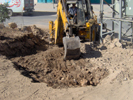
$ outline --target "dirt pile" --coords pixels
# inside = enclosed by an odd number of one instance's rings
[[[5,27],[6,28],[2,28],[0,31],[0,54],[5,55],[9,57],[23,56],[35,53],[38,51],[36,50],[46,50],[47,48],[47,43],[46,41],[41,39],[38,35],[35,35],[31,32],[22,32],[18,30],[14,29],[12,29]]]
[[[35,81],[44,82],[48,84],[48,86],[52,86],[54,88],[58,88],[71,87],[76,86],[97,85],[100,81],[102,79],[108,75],[108,71],[107,69],[103,69],[96,66],[95,65],[94,63],[91,63],[82,58],[78,60],[71,60],[63,61],[63,55],[64,53],[62,48],[52,48],[54,49],[50,49],[44,52],[36,53],[38,54],[23,57],[19,58],[12,59],[13,62],[18,66],[19,70],[23,68],[25,69],[21,72],[28,76],[30,75]]]
[[[17,28],[17,24],[15,23],[8,23],[9,27],[9,28],[13,29]]]
[[[31,25],[33,26],[25,26],[21,28],[22,31],[26,31],[30,33],[30,32],[34,34],[35,36],[39,36],[40,38],[48,36],[48,31],[44,30],[43,30],[39,28],[35,25]]]
[[[120,43],[118,38],[112,39],[113,38],[109,35],[108,35],[104,38],[103,43],[103,45],[107,47],[108,49],[112,49],[116,47],[121,48],[122,48],[122,44]]]
[[[129,46],[128,42],[122,43],[124,42],[120,43],[119,40],[120,39],[112,39],[111,36],[107,35],[103,41],[103,44],[102,44],[98,46],[97,46],[97,53],[98,51],[102,54],[101,55],[100,57],[97,57],[93,55],[89,60],[91,62],[97,62],[95,63],[96,65],[94,66],[99,66],[101,68],[105,68],[109,69],[110,76],[111,75],[114,77],[111,77],[112,81],[111,83],[116,82],[116,81],[122,83],[124,81],[132,80],[133,78],[133,68],[132,70],[133,62],[132,64],[133,56],[133,51],[131,43]],[[96,51],[90,50],[90,53],[84,56],[85,57],[87,56],[88,57],[94,52],[96,52]],[[85,43],[83,47],[82,48],[83,52],[85,49],[87,44],[88,46],[88,43]],[[90,45],[89,48],[91,48]]]

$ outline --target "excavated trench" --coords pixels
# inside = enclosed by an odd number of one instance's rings
[[[43,82],[47,83],[48,86],[55,88],[61,88],[83,86],[91,85],[96,86],[100,81],[102,79],[108,75],[108,71],[107,69],[103,69],[96,66],[95,67],[95,62],[93,63],[88,61],[84,58],[80,58],[79,60],[71,60],[63,61],[63,57],[64,53],[63,48],[58,47],[54,47],[48,48],[48,43],[43,39],[42,39],[38,36],[31,33],[20,33],[24,35],[14,37],[10,36],[7,35],[8,32],[4,34],[7,34],[3,36],[1,30],[0,32],[2,39],[0,39],[0,54],[5,55],[15,64],[15,68],[21,72],[21,74],[25,76],[33,79],[33,82]]]

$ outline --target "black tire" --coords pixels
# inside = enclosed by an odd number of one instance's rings
[[[12,16],[13,14],[13,12],[10,8],[8,11],[8,16]]]
[[[33,16],[33,12],[25,12],[24,11],[23,16]]]
[[[33,12],[28,12],[28,16],[33,16]]]

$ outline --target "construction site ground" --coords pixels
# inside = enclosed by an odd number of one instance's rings
[[[70,60],[64,61],[63,59],[64,51],[63,47],[59,47],[55,45],[49,45],[48,40],[48,29],[41,29],[34,26],[27,26],[27,27],[11,29],[11,28],[0,26],[0,100],[132,100],[133,88],[133,52],[132,45],[125,43],[121,44],[118,39],[111,39],[111,37],[107,35],[103,42],[105,43],[100,45],[90,42],[81,42],[81,57],[77,60]]]

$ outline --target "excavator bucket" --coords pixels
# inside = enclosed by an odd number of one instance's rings
[[[80,40],[78,36],[76,37],[64,37],[63,39],[64,49],[65,51],[64,56],[64,60],[78,59],[79,58],[81,53],[80,50]]]

